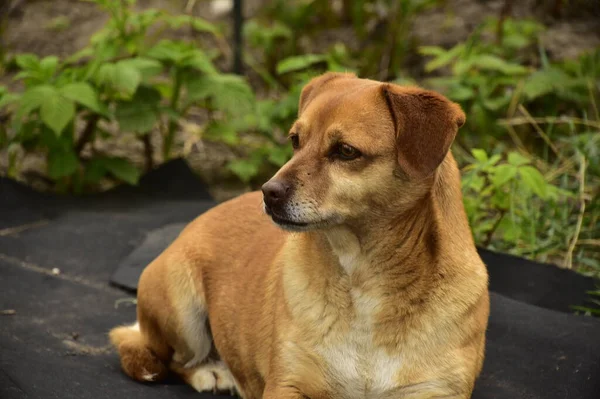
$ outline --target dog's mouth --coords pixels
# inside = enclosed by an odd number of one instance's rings
[[[305,222],[299,222],[288,219],[290,218],[283,217],[277,214],[269,207],[265,205],[265,210],[266,214],[272,218],[273,222],[280,226],[290,228],[303,228],[309,226],[309,223]]]
[[[274,222],[279,225],[287,227],[306,227],[310,224],[308,223],[298,222],[283,218],[273,214],[269,214]]]

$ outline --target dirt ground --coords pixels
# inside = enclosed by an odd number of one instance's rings
[[[12,52],[31,52],[41,55],[68,55],[84,47],[90,36],[106,22],[106,15],[93,4],[79,0],[3,0],[3,2],[14,3],[3,40],[4,45]],[[544,45],[553,56],[558,59],[575,57],[584,51],[600,45],[600,2],[593,0],[576,0],[563,7],[561,17],[553,18],[544,11],[554,4],[555,0],[526,0],[513,4],[512,15],[521,18],[540,18],[548,27],[542,38]],[[506,0],[447,0],[445,5],[429,10],[416,18],[413,28],[413,33],[420,43],[427,45],[437,45],[448,46],[466,38],[476,26],[489,16],[499,15]],[[175,13],[184,12],[190,0],[138,0],[139,8],[160,8]],[[198,0],[192,11],[195,15],[212,20],[227,21],[228,15],[216,15],[212,12],[214,3],[220,3],[224,0]],[[245,0],[245,17],[251,18],[267,0]]]
[[[84,47],[92,34],[103,26],[107,19],[106,15],[93,4],[78,0],[1,0],[0,13],[10,12],[0,43],[8,53],[32,52],[42,56],[51,54],[66,56]],[[575,57],[587,50],[600,46],[600,0],[573,0],[561,9],[561,17],[548,17],[546,10],[554,6],[556,0],[527,0],[514,2],[511,12],[515,17],[540,19],[549,27],[541,38],[543,45],[552,58],[559,59]],[[498,16],[506,0],[447,0],[443,6],[427,11],[415,19],[412,31],[419,44],[450,46],[466,38],[479,23],[489,16]],[[187,156],[189,164],[206,180],[215,187],[215,196],[219,199],[225,199],[247,188],[238,183],[230,176],[223,176],[224,166],[233,155],[224,145],[202,143],[193,147]],[[182,13],[191,3],[195,4],[192,14],[227,24],[230,15],[214,12],[218,5],[226,4],[228,0],[137,0],[140,8],[162,8],[174,13]],[[108,143],[111,153],[130,156],[135,162],[143,162],[135,154],[141,154],[138,143],[125,140]],[[244,5],[246,17],[251,18],[267,0],[245,0]],[[43,159],[33,158],[23,165],[23,176],[27,180],[28,173],[43,168]],[[335,32],[323,35],[322,40],[313,44],[326,46],[341,36]],[[194,131],[193,123],[183,125]],[[5,160],[0,160],[0,169],[5,167]]]

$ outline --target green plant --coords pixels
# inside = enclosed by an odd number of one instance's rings
[[[168,159],[172,154],[179,121],[194,106],[229,115],[253,101],[253,92],[241,77],[219,73],[213,64],[214,52],[204,51],[195,43],[182,40],[152,40],[152,35],[167,30],[185,27],[218,36],[219,32],[216,27],[201,19],[188,16],[173,16],[162,11],[151,9],[139,12],[134,11],[135,0],[91,0],[109,13],[111,17],[104,28],[93,36],[88,47],[64,60],[52,56],[41,59],[31,54],[19,54],[13,60],[18,73],[13,78],[23,84],[24,92],[0,92],[0,107],[10,118],[10,127],[2,131],[2,145],[12,147],[9,170],[14,173],[18,159],[16,145],[28,152],[41,151],[47,153],[47,176],[55,182],[60,190],[81,192],[87,185],[93,185],[108,176],[133,184],[137,182],[141,171],[126,158],[109,156],[97,148],[96,141],[128,133],[142,142],[147,168],[151,168],[155,156],[149,136],[152,131],[160,130],[162,138],[162,159]]]
[[[293,31],[287,26],[281,22],[276,20],[268,24],[262,23],[255,19],[247,22],[244,26],[244,35],[245,39],[253,49],[260,50],[263,58],[260,63],[262,67],[258,67],[258,63],[251,59],[251,63],[255,68],[259,68],[261,75],[265,81],[273,86],[273,77],[276,73],[276,66],[278,61],[294,53],[295,44]]]
[[[434,46],[420,47],[420,53],[431,58],[425,65],[425,72],[448,71],[450,76],[432,78],[427,81],[427,85],[444,92],[452,99],[460,103],[469,116],[466,128],[473,131],[484,130],[490,138],[497,137],[504,132],[496,123],[497,116],[508,107],[513,97],[516,85],[530,73],[530,69],[522,64],[517,52],[535,44],[536,33],[543,28],[532,21],[518,22],[532,27],[528,29],[511,29],[504,39],[502,46],[495,45],[489,34],[494,20],[490,20],[475,31],[465,43],[461,43],[449,49]],[[513,27],[512,21],[508,20],[503,26]],[[485,136],[478,145],[486,146]],[[486,41],[484,33],[489,33]]]
[[[498,21],[491,17],[475,31],[465,43],[461,43],[449,49],[433,46],[426,46],[419,49],[420,53],[431,58],[425,66],[426,72],[449,72],[448,76],[430,78],[425,82],[428,86],[444,92],[449,97],[461,104],[469,116],[466,128],[475,133],[469,136],[476,140],[467,144],[482,146],[486,146],[503,135],[506,129],[496,123],[498,117],[513,116],[517,106],[520,102],[534,113],[556,114],[567,112],[577,113],[582,106],[588,107],[592,104],[596,89],[590,91],[591,82],[596,81],[600,75],[598,69],[597,52],[582,57],[581,64],[573,62],[551,63],[537,42],[537,37],[544,27],[533,21],[515,21],[507,18],[503,24],[504,34],[502,44],[498,46],[492,39],[492,32]],[[534,64],[537,60],[527,58],[524,54],[531,54],[530,49],[539,48],[541,68],[537,69]],[[486,136],[477,135],[477,131],[486,131]]]
[[[424,84],[445,93],[451,99],[460,103],[468,116],[466,125],[458,136],[456,147],[459,162],[465,166],[465,203],[476,241],[481,245],[571,267],[576,264],[581,272],[600,275],[600,254],[597,241],[600,212],[596,195],[600,189],[598,146],[600,138],[600,119],[598,109],[600,50],[585,54],[577,60],[556,62],[549,61],[537,40],[537,34],[544,28],[533,21],[504,20],[500,26],[497,19],[489,19],[474,32],[468,40],[449,49],[437,47],[421,47],[420,53],[430,58],[424,69],[443,75],[427,79]],[[510,162],[502,164],[500,155],[511,148],[515,148],[530,162],[519,168]],[[463,148],[494,148],[495,157],[478,152],[475,161]],[[498,26],[503,34],[500,43],[493,38]],[[544,181],[547,192],[544,198],[542,189]],[[532,192],[534,182],[539,188]],[[528,183],[530,191],[523,189]],[[534,168],[544,173],[535,173]]]
[[[301,90],[305,82],[313,75],[309,72],[293,73],[294,82],[289,90],[279,95],[277,99],[262,99],[257,101],[251,112],[246,113],[244,118],[233,118],[211,122],[202,137],[206,139],[220,141],[224,141],[236,151],[239,157],[228,164],[228,168],[244,182],[257,185],[290,159],[293,151],[287,143],[287,131],[297,116],[298,102]]]
[[[440,4],[440,0],[395,0],[377,1],[359,0],[351,2],[349,15],[357,37],[363,43],[359,48],[357,56],[363,60],[359,69],[361,76],[375,77],[381,80],[387,80],[394,79],[399,76],[405,66],[405,60],[416,47],[416,41],[410,36],[412,23],[417,14]],[[371,31],[367,30],[366,26],[376,26]],[[387,40],[380,40],[383,36]]]
[[[14,74],[15,84],[0,88],[0,147],[8,160],[8,174],[17,175],[24,158],[41,154],[47,159],[47,174],[59,190],[78,192],[92,190],[108,179],[135,183],[145,167],[185,152],[180,144],[180,122],[194,122],[196,137],[186,136],[186,149],[194,139],[225,142],[237,157],[226,166],[233,175],[255,188],[292,156],[286,141],[287,131],[296,117],[300,91],[309,78],[326,70],[355,71],[362,77],[389,79],[401,84],[418,84],[440,91],[463,106],[468,118],[454,145],[455,155],[464,172],[463,189],[466,209],[478,245],[571,267],[585,274],[600,276],[600,117],[599,113],[600,49],[573,60],[550,60],[538,38],[545,27],[534,21],[510,19],[505,11],[499,18],[489,18],[464,41],[450,48],[420,47],[420,60],[409,28],[416,14],[443,1],[429,0],[323,2],[315,0],[272,1],[245,25],[245,60],[254,89],[241,77],[221,73],[215,65],[226,48],[220,29],[204,20],[151,9],[136,11],[134,0],[90,0],[108,12],[110,19],[82,51],[63,59],[22,54],[5,57],[0,69]],[[113,151],[117,140],[137,143],[135,150]],[[216,41],[219,52],[202,43]]]
[[[600,290],[593,291],[588,291],[587,293],[590,297],[588,301],[591,304],[588,306],[572,306],[573,309],[586,315],[600,316]]]
[[[483,149],[473,149],[472,153],[474,160],[463,169],[462,184],[465,208],[475,236],[482,245],[505,252],[536,257],[555,247],[564,240],[565,231],[552,225],[558,218],[540,217],[551,209],[559,209],[560,201],[564,203],[572,194],[549,182],[532,163],[531,159],[516,152],[509,152],[506,160],[502,160],[502,156],[498,154],[490,156]]]

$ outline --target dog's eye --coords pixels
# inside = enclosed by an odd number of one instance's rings
[[[349,145],[345,144],[342,143],[337,146],[335,152],[338,157],[344,160],[352,160],[357,158],[361,156],[361,153],[355,148]]]
[[[298,149],[300,144],[299,143],[299,136],[296,134],[292,135],[291,134],[290,138],[292,145],[293,149]]]

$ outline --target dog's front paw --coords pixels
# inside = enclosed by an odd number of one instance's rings
[[[216,378],[215,374],[211,371],[205,368],[201,367],[194,371],[194,372],[190,379],[190,383],[193,387],[195,389],[200,392],[213,391],[216,389]]]
[[[233,377],[225,365],[219,362],[220,363],[205,364],[198,366],[191,376],[189,380],[194,389],[200,392],[228,392],[235,393],[235,385]]]

